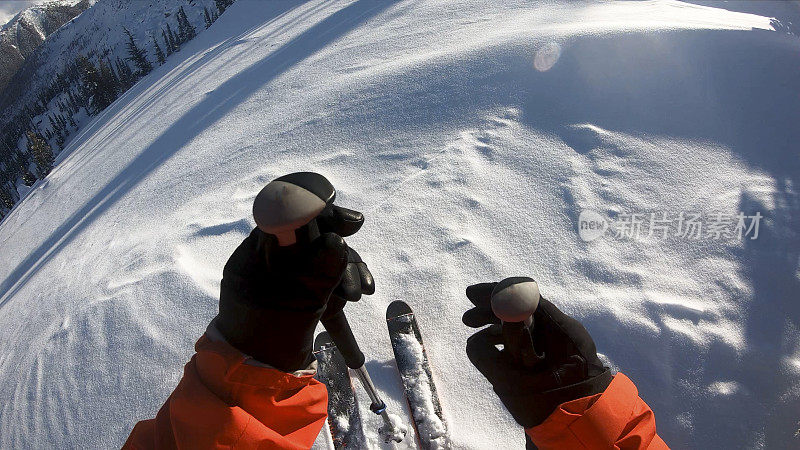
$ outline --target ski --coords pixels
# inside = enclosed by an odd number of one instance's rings
[[[365,448],[365,440],[359,411],[348,368],[342,355],[327,332],[323,331],[316,338],[314,344],[314,354],[318,362],[317,379],[326,385],[328,392],[328,423],[333,444],[335,449],[356,449]]]
[[[410,409],[419,445],[423,450],[450,449],[449,437],[441,406],[432,376],[431,370],[417,322],[409,305],[399,300],[391,303],[387,309],[386,316],[391,342],[404,389],[404,393]]]

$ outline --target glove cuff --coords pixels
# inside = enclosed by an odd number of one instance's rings
[[[526,414],[519,414],[517,422],[527,429],[538,425],[545,421],[562,403],[604,392],[611,382],[613,377],[610,369],[606,368],[605,371],[598,375],[578,383],[539,393],[530,395],[526,399],[528,406]]]
[[[312,351],[313,333],[324,309],[324,305],[316,309],[304,310],[285,310],[263,307],[256,307],[223,286],[219,307],[219,312],[215,325],[228,343],[241,352],[282,371],[291,373],[304,368],[313,360]]]

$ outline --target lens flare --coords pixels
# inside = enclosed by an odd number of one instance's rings
[[[544,72],[552,68],[558,60],[561,54],[561,48],[559,44],[555,42],[549,42],[537,50],[534,59],[534,68],[540,72]]]

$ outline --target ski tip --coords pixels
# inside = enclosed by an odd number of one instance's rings
[[[390,320],[403,315],[413,314],[413,312],[409,305],[405,302],[401,300],[396,300],[391,303],[388,307],[386,313],[386,320]]]
[[[327,331],[321,331],[316,337],[314,341],[314,352],[318,351],[324,348],[330,347],[334,345],[332,340],[330,336]]]

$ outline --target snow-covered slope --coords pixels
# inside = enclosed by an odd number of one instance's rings
[[[76,131],[156,65],[162,64],[187,41],[192,39],[210,25],[233,0],[157,0],[132,2],[124,0],[82,0],[71,6],[77,0],[61,0],[24,10],[0,32],[0,177],[0,221],[21,196],[25,195],[36,178],[45,176],[49,172],[51,155],[58,155]],[[37,160],[29,133],[48,143],[50,151],[45,150]],[[88,8],[86,12],[49,34],[56,26]],[[131,45],[135,46],[140,59],[132,58]],[[44,36],[48,38],[39,46]]]
[[[60,163],[0,225],[0,448],[107,448],[121,445],[137,419],[152,417],[179,379],[194,342],[216,311],[223,262],[254,224],[249,212],[254,196],[268,180],[291,171],[312,170],[325,174],[337,187],[339,204],[366,212],[364,230],[347,241],[369,262],[378,284],[377,294],[347,307],[374,378],[396,412],[405,408],[383,321],[384,308],[394,299],[405,298],[417,312],[454,442],[458,448],[522,448],[523,435],[463,352],[469,330],[461,324],[466,284],[525,274],[538,279],[544,295],[586,324],[607,361],[633,379],[657,416],[659,432],[674,448],[793,448],[800,411],[800,302],[798,164],[798,37],[773,31],[767,17],[669,1],[603,3],[415,1],[271,2],[240,0],[215,23],[86,126],[60,156]],[[579,238],[577,220],[584,208],[612,218],[624,213],[762,213],[759,239],[619,239],[610,234],[588,243]]]

